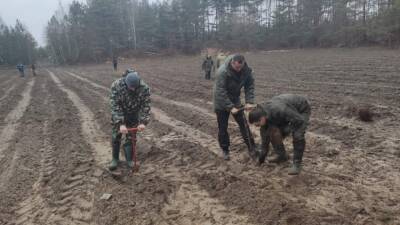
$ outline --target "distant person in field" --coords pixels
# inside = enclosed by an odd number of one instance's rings
[[[205,71],[205,78],[206,80],[210,80],[211,78],[211,72],[213,67],[213,63],[214,64],[212,59],[211,56],[206,56],[206,57],[203,62],[202,67],[203,71]]]
[[[264,162],[269,150],[269,145],[271,142],[276,155],[277,156],[268,161],[272,163],[277,163],[286,162],[288,158],[283,142],[284,138],[291,134],[293,138],[293,147],[294,151],[293,156],[293,164],[289,171],[289,175],[296,175],[300,173],[302,166],[302,160],[306,142],[305,139],[305,133],[308,126],[311,112],[311,109],[308,100],[302,96],[290,94],[285,94],[274,97],[268,101],[259,105],[249,113],[249,121],[250,123],[260,127],[260,132],[262,140],[261,147],[261,151],[259,155],[259,163],[265,163]]]
[[[244,89],[245,99],[245,109],[250,109],[254,107],[254,81],[252,69],[248,65],[245,60],[244,56],[237,54],[228,57],[226,61],[217,72],[213,96],[213,102],[218,124],[218,138],[219,144],[223,152],[224,159],[229,161],[230,145],[230,140],[228,132],[228,123],[230,115],[232,115],[239,126],[241,134],[248,148],[250,156],[254,158],[256,153],[254,145],[254,140],[248,126],[244,113],[240,98],[241,90]]]
[[[35,76],[36,76],[36,67],[34,63],[31,64],[32,75]]]
[[[114,71],[117,71],[118,67],[118,57],[113,57],[113,65]]]
[[[216,69],[217,69],[221,68],[219,67],[223,65],[227,57],[225,54],[225,53],[222,52],[218,54],[216,58]]]
[[[128,166],[132,168],[133,166],[131,148],[132,150],[132,134],[126,129],[137,127],[139,131],[143,131],[150,119],[150,89],[140,77],[138,73],[133,70],[127,70],[126,75],[112,83],[110,98],[112,122],[113,127],[112,130],[112,161],[109,169],[114,171],[117,167],[119,162],[119,155],[122,135],[126,135],[126,139],[123,147]]]
[[[25,76],[24,71],[24,65],[22,63],[18,63],[16,67],[19,72],[20,76],[23,77]]]

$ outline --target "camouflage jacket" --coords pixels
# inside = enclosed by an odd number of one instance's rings
[[[288,133],[293,133],[293,138],[298,140],[299,139],[304,138],[304,132],[308,124],[309,117],[311,113],[311,109],[308,100],[304,97],[299,95],[289,94],[283,94],[274,97],[268,101],[264,103],[260,104],[266,114],[268,118],[268,124],[260,127],[260,132],[262,143],[262,148],[267,149],[270,141],[269,132],[269,127],[275,127],[280,128],[285,137]]]
[[[268,118],[269,123],[274,126],[281,128],[289,125],[295,128],[302,126],[306,121],[302,114],[310,114],[310,106],[307,99],[303,96],[291,94],[283,94],[274,97],[268,101],[264,103],[260,104],[260,105],[266,113]]]
[[[224,64],[219,68],[216,74],[216,81],[214,87],[213,95],[214,111],[230,111],[234,107],[240,107],[240,96],[242,88],[244,88],[245,98],[245,102],[253,104],[255,96],[254,93],[254,81],[252,69],[246,63],[242,69],[239,73],[233,70],[230,64],[233,56],[229,56],[226,60]]]
[[[142,80],[139,88],[133,92],[129,90],[125,82],[125,76],[112,83],[110,97],[110,101],[112,118],[112,122],[114,125],[119,124],[126,124],[128,115],[137,115],[139,124],[148,124],[150,117],[150,89]]]

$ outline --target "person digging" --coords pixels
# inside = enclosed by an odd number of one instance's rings
[[[239,126],[240,132],[248,148],[249,154],[252,159],[256,158],[255,143],[252,135],[250,131],[245,117],[240,98],[241,90],[244,89],[245,99],[246,104],[244,108],[249,110],[254,107],[254,81],[252,69],[247,64],[243,55],[230,55],[218,71],[216,75],[216,79],[214,87],[213,96],[214,111],[216,112],[218,127],[218,141],[223,153],[224,160],[230,160],[230,140],[228,130],[228,123],[230,115],[232,115]]]
[[[293,164],[289,171],[289,175],[296,175],[300,173],[302,166],[302,160],[306,142],[305,139],[305,133],[308,125],[311,112],[311,109],[307,99],[302,96],[290,94],[284,94],[272,98],[270,101],[263,103],[259,105],[249,113],[249,123],[254,125],[260,127],[261,143],[261,148],[258,155],[260,164],[264,163],[269,150],[269,144],[271,143],[276,154],[276,156],[267,161],[271,163],[279,163],[286,162],[288,158],[283,142],[284,138],[291,134],[293,138],[293,147],[294,151],[293,156]]]
[[[123,148],[128,167],[133,168],[132,153],[132,133],[128,131],[128,128],[137,127],[139,131],[143,131],[148,123],[150,118],[150,88],[141,79],[138,73],[133,70],[126,70],[130,72],[112,83],[111,88],[110,99],[112,122],[112,160],[109,169],[112,171],[118,168],[120,148],[122,135],[126,136],[125,142]]]

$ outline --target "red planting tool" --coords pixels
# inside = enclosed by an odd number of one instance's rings
[[[132,155],[134,163],[134,165],[132,169],[132,172],[138,172],[139,170],[139,165],[137,163],[137,153],[136,149],[137,139],[137,132],[140,130],[137,128],[127,128],[128,132],[131,132],[132,140]]]

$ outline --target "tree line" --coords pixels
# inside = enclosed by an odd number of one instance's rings
[[[74,2],[64,9],[61,5],[48,22],[46,29],[47,46],[46,51],[51,61],[62,64],[71,64],[79,62],[98,61],[126,53],[155,52],[163,51],[174,52],[195,53],[206,47],[222,48],[231,50],[246,49],[296,48],[317,47],[351,47],[377,45],[395,47],[400,45],[400,0],[160,0],[156,2],[147,0],[87,0],[86,3]],[[0,31],[0,49],[2,60],[10,63],[31,57],[32,47],[37,45],[21,24],[11,28],[3,27]],[[14,52],[3,53],[4,49],[22,49]]]
[[[0,19],[0,65],[5,64],[11,65],[15,65],[19,63],[28,64],[33,63],[36,59],[37,48],[37,43],[33,37],[24,26],[21,22],[17,20],[15,26],[8,26]]]

